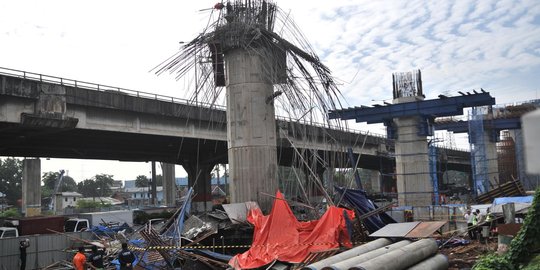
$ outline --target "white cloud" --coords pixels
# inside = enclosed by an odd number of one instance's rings
[[[420,68],[423,72],[424,88],[428,97],[434,97],[445,91],[451,94],[463,89],[483,88],[491,92],[499,104],[535,98],[540,82],[540,31],[537,18],[540,14],[540,2],[534,0],[512,1],[420,1],[373,1],[351,0],[338,1],[314,0],[310,1],[277,1],[284,11],[288,12],[319,54],[324,55],[323,60],[343,83],[341,87],[349,106],[370,105],[372,100],[391,99],[391,73]],[[155,2],[143,1],[75,1],[61,0],[47,1],[9,0],[0,2],[0,66],[86,81],[180,97],[184,96],[185,82],[177,82],[167,76],[157,77],[148,71],[179,49],[178,42],[190,40],[207,24],[210,11],[198,11],[213,6],[217,1],[179,1],[167,0]]]

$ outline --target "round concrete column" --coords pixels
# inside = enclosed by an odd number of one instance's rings
[[[225,52],[227,87],[226,93],[227,99],[227,130],[229,167],[230,172],[231,202],[258,201],[263,210],[269,210],[272,202],[272,198],[259,193],[261,192],[273,195],[278,187],[277,172],[276,129],[274,106],[268,99],[273,93],[273,86],[268,72],[271,68],[271,64],[264,61],[259,54],[252,50],[235,49]]]

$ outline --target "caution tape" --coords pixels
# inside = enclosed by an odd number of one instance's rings
[[[188,249],[222,249],[245,248],[258,247],[273,246],[277,246],[273,245],[267,244],[269,245],[232,245],[210,246],[151,246],[144,248],[134,246],[130,246],[131,250],[143,251],[154,250],[168,250],[179,249],[183,250]],[[334,245],[338,243],[309,243],[305,244],[285,245],[278,245],[279,246],[319,246]],[[360,243],[346,243],[347,244],[351,244],[355,245]]]

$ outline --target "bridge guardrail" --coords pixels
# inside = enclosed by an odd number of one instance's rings
[[[152,93],[129,89],[105,85],[82,81],[35,73],[8,68],[0,67],[0,74],[12,76],[35,81],[50,83],[56,83],[62,85],[92,90],[107,92],[113,91],[119,93],[131,96],[150,99],[170,102],[179,104],[201,106],[208,108],[223,110],[227,110],[225,106],[200,102],[194,102],[186,99]]]

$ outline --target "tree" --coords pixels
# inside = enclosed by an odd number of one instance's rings
[[[106,197],[112,195],[112,192],[110,188],[114,183],[113,175],[105,174],[98,174],[91,179],[87,179],[77,184],[77,188],[78,192],[82,194],[85,197]]]
[[[105,174],[99,174],[93,177],[95,180],[97,186],[99,197],[103,197],[112,195],[112,192],[110,188],[114,183],[113,175]]]
[[[47,172],[43,174],[42,180],[44,184],[44,188],[45,188],[51,191],[51,192],[54,191],[55,186],[60,174],[59,172]],[[60,187],[58,191],[60,192],[77,191],[77,184],[73,178],[69,176],[64,176]]]
[[[83,181],[78,183],[77,186],[77,191],[83,195],[85,197],[99,197],[98,188],[97,184],[96,183],[93,179],[86,179]]]
[[[143,175],[140,175],[136,177],[135,182],[135,186],[138,187],[148,187],[150,182],[147,176]]]
[[[340,171],[336,170],[333,177],[334,184],[342,187],[347,186],[350,181],[350,178],[345,171]]]
[[[135,186],[138,187],[149,187],[150,185],[151,179],[144,175],[140,175],[136,177],[135,182]],[[163,182],[163,176],[161,175],[156,175],[156,185],[158,186],[162,186]]]
[[[6,195],[6,199],[9,204],[16,205],[17,200],[21,198],[22,190],[22,174],[23,168],[22,161],[18,159],[12,158],[7,158],[3,160],[0,159],[0,191]]]
[[[159,175],[156,175],[156,185],[159,186],[163,186],[163,176],[161,174],[157,174]]]

